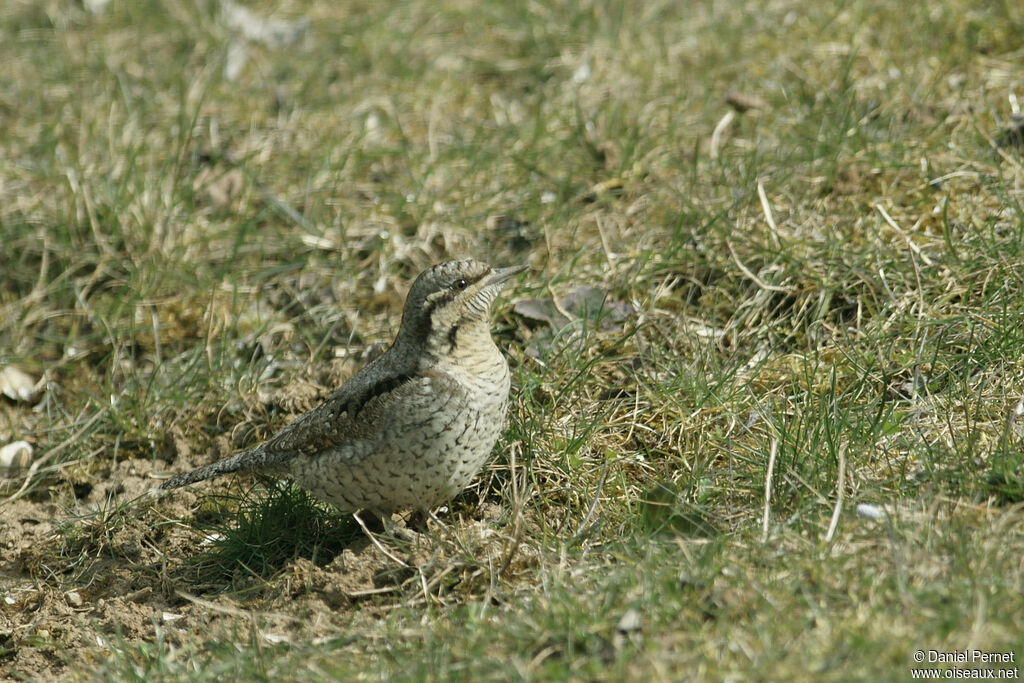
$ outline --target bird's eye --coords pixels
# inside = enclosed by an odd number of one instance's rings
[[[461,291],[466,289],[469,285],[466,279],[460,278],[452,283],[451,288],[456,291]]]

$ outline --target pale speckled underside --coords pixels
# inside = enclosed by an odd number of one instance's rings
[[[364,508],[385,512],[433,507],[462,491],[485,463],[501,430],[506,408],[509,385],[507,365],[499,353],[495,355],[501,366],[499,380],[482,383],[458,381],[448,374],[436,371],[409,379],[387,394],[371,399],[356,420],[368,428],[362,436],[315,454],[289,458],[283,472],[314,495],[348,512]]]
[[[380,512],[434,507],[460,492],[485,463],[502,429],[510,386],[508,364],[489,334],[488,308],[506,279],[522,268],[495,270],[475,260],[464,260],[438,265],[420,274],[409,293],[398,337],[387,351],[358,372],[317,407],[292,422],[266,442],[232,457],[168,479],[161,488],[172,489],[231,472],[250,471],[288,477],[321,499],[347,511],[368,509]]]

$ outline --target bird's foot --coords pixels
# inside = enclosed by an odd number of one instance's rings
[[[394,522],[389,514],[374,510],[368,510],[369,522],[364,522],[357,513],[353,515],[365,533],[373,540],[376,535],[382,535],[390,539],[418,545],[425,544],[427,539],[425,535],[411,528],[399,526]]]

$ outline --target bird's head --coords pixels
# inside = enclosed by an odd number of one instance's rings
[[[486,263],[470,259],[446,262],[432,267],[420,274],[413,284],[406,300],[401,327],[397,343],[427,344],[430,348],[454,350],[464,332],[479,333],[481,329],[489,335],[489,316],[490,306],[509,278],[524,270],[525,266],[493,268]]]

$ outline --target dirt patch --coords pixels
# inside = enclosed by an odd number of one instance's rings
[[[409,585],[426,586],[433,594],[485,585],[480,563],[457,560],[469,545],[483,561],[500,566],[513,544],[493,531],[493,521],[503,513],[500,506],[482,504],[473,508],[469,519],[461,517],[440,528],[431,521],[421,542],[406,544],[377,543],[361,535],[323,566],[302,557],[287,564],[268,582],[251,576],[230,586],[238,593],[224,593],[201,580],[190,560],[203,551],[206,538],[189,521],[203,515],[205,496],[183,489],[160,495],[155,489],[166,471],[179,471],[214,454],[198,455],[171,435],[165,453],[171,461],[132,459],[112,464],[103,474],[78,481],[72,467],[46,488],[5,505],[0,524],[0,677],[16,679],[62,679],[83,665],[92,668],[110,660],[112,645],[161,642],[183,648],[200,631],[255,627],[270,642],[335,636],[355,612],[367,615],[405,597]],[[237,490],[240,482],[229,479],[217,486]]]

